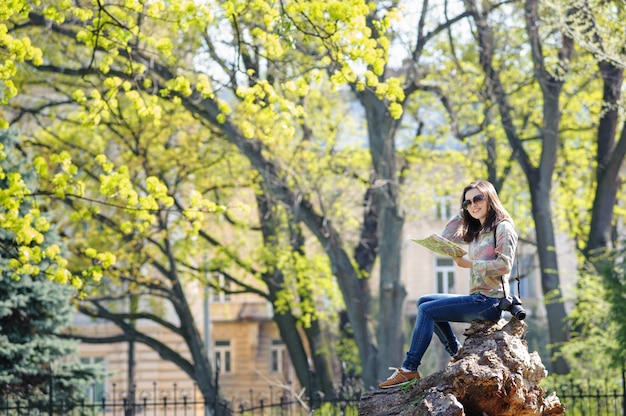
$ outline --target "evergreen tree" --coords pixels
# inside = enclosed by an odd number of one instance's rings
[[[8,262],[19,261],[25,254],[24,246],[16,245],[14,233],[5,228],[0,228],[0,388],[3,392],[20,393],[31,391],[47,391],[50,385],[55,385],[54,396],[58,399],[77,399],[85,392],[88,383],[96,381],[102,371],[94,367],[69,358],[76,355],[77,342],[63,337],[62,331],[70,322],[72,315],[71,299],[74,291],[69,285],[63,285],[49,280],[45,273],[47,265],[44,259],[38,265],[38,273],[15,275]],[[15,133],[10,131],[0,131],[1,162],[3,172],[19,172],[27,189],[35,181],[35,175],[31,158],[19,148]],[[50,227],[44,234],[42,250],[53,244],[60,245],[60,238],[54,227]],[[0,193],[9,187],[7,175],[0,177]],[[29,209],[28,204],[22,204],[20,211]],[[3,206],[0,215],[5,216],[7,210]]]

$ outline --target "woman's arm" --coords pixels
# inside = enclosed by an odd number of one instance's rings
[[[462,257],[457,257],[453,258],[453,259],[458,266],[462,268],[472,268],[473,264],[473,261],[468,259],[468,258],[464,256]]]
[[[459,232],[463,222],[463,219],[460,212],[459,212],[449,220],[444,229],[441,235],[445,238],[456,243],[468,244],[463,240],[463,236]]]

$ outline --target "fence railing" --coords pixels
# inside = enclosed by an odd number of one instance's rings
[[[566,405],[566,414],[569,416],[581,416],[585,415],[594,416],[615,416],[619,415],[626,416],[626,400],[624,392],[624,380],[621,387],[611,387],[606,383],[602,385],[592,385],[588,383],[577,383],[571,382],[558,387],[557,395],[562,403]]]
[[[159,390],[155,384],[152,389],[138,390],[128,396],[115,391],[114,385],[109,395],[99,400],[88,400],[71,402],[56,399],[45,393],[29,394],[9,394],[0,391],[0,416],[105,416],[205,416],[209,414],[220,414],[257,416],[357,416],[361,392],[357,390],[341,390],[328,397],[320,396],[299,398],[285,395],[275,397],[271,394],[263,396],[250,391],[250,398],[234,400],[228,403],[210,404],[196,394],[196,389],[179,389],[175,386],[166,390]],[[560,400],[566,407],[566,415],[571,416],[611,416],[626,415],[626,402],[623,382],[621,387],[595,386],[570,383],[557,387],[556,393]],[[206,409],[217,409],[216,413],[208,413]]]
[[[85,400],[73,401],[53,397],[46,392],[12,394],[0,391],[0,416],[105,416],[204,416],[217,414],[221,415],[298,416],[312,415],[321,416],[356,416],[361,393],[359,390],[339,390],[328,397],[317,395],[313,397],[299,397],[283,394],[276,397],[272,394],[257,395],[252,389],[248,398],[234,399],[230,402],[208,403],[200,396],[196,388],[182,390],[175,385],[168,389],[158,389],[156,383],[149,389],[134,389],[129,392],[120,389],[113,385],[101,399],[94,398]]]

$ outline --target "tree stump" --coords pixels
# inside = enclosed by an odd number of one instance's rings
[[[368,392],[362,396],[359,406],[359,416],[426,415],[453,416],[484,416],[565,415],[565,407],[554,393],[544,398],[546,392],[539,385],[540,381],[547,376],[547,372],[537,352],[529,353],[524,337],[528,326],[522,321],[513,318],[508,322],[474,321],[465,332],[466,339],[459,354],[460,360],[447,365],[445,369],[406,386]]]

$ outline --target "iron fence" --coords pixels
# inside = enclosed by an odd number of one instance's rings
[[[306,415],[327,416],[354,416],[358,414],[357,408],[361,392],[354,389],[349,390],[341,389],[330,396],[301,397],[283,394],[278,397],[273,396],[271,387],[269,393],[257,394],[250,389],[249,397],[211,403],[205,401],[196,388],[181,389],[174,385],[168,389],[162,390],[154,383],[151,389],[133,389],[129,392],[112,385],[110,391],[99,399],[72,401],[50,395],[48,391],[12,393],[0,392],[0,416],[126,416],[204,416],[217,414],[221,415],[272,416],[302,416]]]
[[[622,380],[622,387],[611,387],[607,381],[600,385],[588,382],[584,383],[576,383],[571,381],[558,387],[557,395],[562,403],[566,405],[566,415],[571,416],[615,416],[619,415],[626,416],[626,401],[624,391],[624,381]]]
[[[241,398],[222,403],[206,403],[203,398],[196,393],[197,389],[179,389],[175,385],[166,390],[159,390],[155,384],[152,388],[127,394],[112,387],[111,392],[100,400],[87,400],[75,402],[55,399],[45,392],[26,394],[11,394],[0,391],[0,416],[138,416],[207,416],[207,408],[216,409],[219,414],[255,416],[357,416],[361,393],[358,389],[340,390],[328,397],[320,395],[299,398],[295,396],[267,394],[259,396],[252,391],[247,399]],[[619,387],[612,387],[607,383],[600,385],[584,384],[571,382],[557,387],[555,391],[560,400],[566,407],[566,415],[571,416],[626,416],[626,402],[624,392],[624,382]]]

